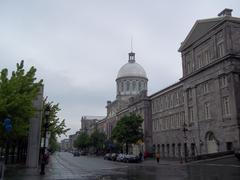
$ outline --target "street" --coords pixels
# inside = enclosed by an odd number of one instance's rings
[[[38,172],[28,171],[23,169],[7,171],[5,180],[67,180],[65,179],[72,180],[160,180],[158,179],[167,180],[240,180],[240,163],[234,157],[230,157],[223,159],[193,163],[187,165],[181,164],[176,161],[168,161],[160,160],[160,164],[158,164],[153,160],[147,160],[142,163],[136,164],[132,164],[116,162],[105,160],[101,157],[97,157],[85,156],[75,157],[71,154],[67,152],[60,152],[54,154],[51,158],[50,162],[46,167],[46,176],[39,176]]]

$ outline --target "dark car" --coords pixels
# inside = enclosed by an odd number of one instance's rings
[[[73,156],[80,156],[80,155],[79,151],[74,151],[73,154]]]
[[[111,153],[108,153],[104,155],[104,159],[107,160],[111,160]]]
[[[85,151],[81,151],[80,154],[81,155],[85,156],[86,154],[87,156],[87,152]]]
[[[235,149],[234,153],[236,158],[240,161],[240,148],[236,148],[238,149]]]

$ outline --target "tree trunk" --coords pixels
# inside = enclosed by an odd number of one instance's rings
[[[9,145],[8,140],[6,144],[5,155],[5,164],[8,164],[9,150]]]
[[[21,143],[22,142],[18,141],[17,146],[17,163],[20,162],[20,153]]]
[[[128,143],[126,143],[126,154],[128,154]]]
[[[11,159],[11,163],[14,164],[15,156],[15,146],[12,147],[12,153],[11,151],[12,156]]]

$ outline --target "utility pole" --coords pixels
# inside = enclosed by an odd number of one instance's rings
[[[41,159],[41,170],[40,175],[45,175],[45,164],[47,163],[46,160],[47,162],[46,155],[46,139],[47,131],[49,127],[49,119],[50,111],[50,107],[47,103],[47,105],[44,112],[46,114],[44,114],[45,116],[44,131],[43,143]]]
[[[188,131],[187,126],[188,125],[184,122],[183,126],[184,138],[184,161],[187,162],[187,155],[188,157],[187,148],[187,136],[186,132]]]

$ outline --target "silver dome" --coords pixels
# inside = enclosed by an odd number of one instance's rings
[[[118,73],[117,78],[118,80],[118,78],[127,77],[139,77],[146,78],[147,80],[147,76],[145,71],[142,66],[137,63],[133,62],[129,62],[127,63],[121,67]]]

